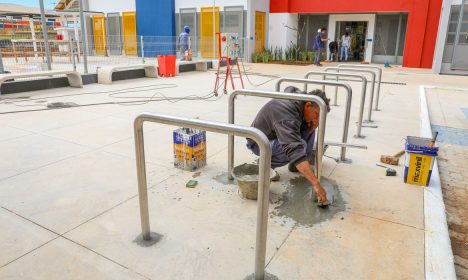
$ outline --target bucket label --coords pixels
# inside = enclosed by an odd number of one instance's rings
[[[410,153],[409,156],[410,156],[408,164],[407,183],[421,185],[426,186],[429,178],[432,167],[433,157],[428,155],[416,154]]]

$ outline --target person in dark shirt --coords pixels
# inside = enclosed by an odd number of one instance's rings
[[[325,49],[325,43],[330,40],[327,38],[326,37],[326,28],[324,27],[322,27],[319,31],[314,40],[313,48],[315,51],[315,55],[314,64],[317,66],[322,66],[322,64],[320,62],[320,57],[321,51],[324,47]]]
[[[327,200],[326,193],[309,165],[315,163],[315,153],[313,149],[315,136],[315,131],[319,123],[320,108],[315,103],[309,102],[291,100],[273,99],[263,106],[254,120],[251,126],[261,130],[269,138],[272,148],[272,155],[271,164],[273,169],[289,164],[288,169],[292,172],[299,172],[310,182],[316,193],[319,202],[324,204]],[[315,90],[308,93],[302,91],[295,87],[290,86],[285,89],[285,92],[307,94],[313,94],[323,99],[327,106],[327,110],[330,111],[329,100],[324,92],[320,90]],[[251,150],[254,154],[259,155],[259,146],[252,140],[247,138],[247,148]]]
[[[337,60],[338,54],[338,43],[335,41],[331,41],[329,45],[330,54],[329,59],[331,61],[335,61],[336,58]]]

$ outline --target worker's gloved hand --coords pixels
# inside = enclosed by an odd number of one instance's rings
[[[319,184],[321,183],[317,183],[317,184],[313,186],[314,189],[316,193],[317,199],[319,203],[324,204],[327,202],[327,195],[325,189]]]

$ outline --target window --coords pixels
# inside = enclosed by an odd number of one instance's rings
[[[178,21],[178,30],[177,37],[183,30],[184,26],[189,26],[191,30],[190,33],[190,40],[191,42],[190,47],[193,53],[194,56],[198,50],[197,45],[197,23],[196,19],[197,17],[197,13],[196,8],[190,8],[188,9],[180,9],[180,11]]]
[[[448,25],[447,42],[447,44],[454,44],[457,28],[459,20],[459,16],[461,7],[460,5],[453,5],[451,9],[450,17]]]

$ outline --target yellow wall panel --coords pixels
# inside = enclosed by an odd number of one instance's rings
[[[200,46],[201,56],[205,58],[213,58],[213,53],[216,49],[216,57],[220,56],[219,55],[219,51],[217,47],[218,42],[217,40],[214,46],[213,44],[216,34],[213,34],[213,22],[215,25],[215,32],[219,32],[220,25],[219,24],[219,7],[215,7],[214,12],[213,11],[213,7],[202,7],[200,14]],[[213,20],[213,14],[214,14],[216,20]]]
[[[263,51],[265,47],[265,31],[266,13],[256,11],[255,18],[255,51],[258,52]]]
[[[95,51],[97,55],[105,55],[107,54],[106,47],[107,49],[106,42],[106,29],[105,20],[104,16],[93,16],[92,19],[93,26],[94,42]]]
[[[124,46],[125,54],[128,55],[137,55],[137,45],[136,22],[136,12],[123,12],[122,15],[123,37]]]

